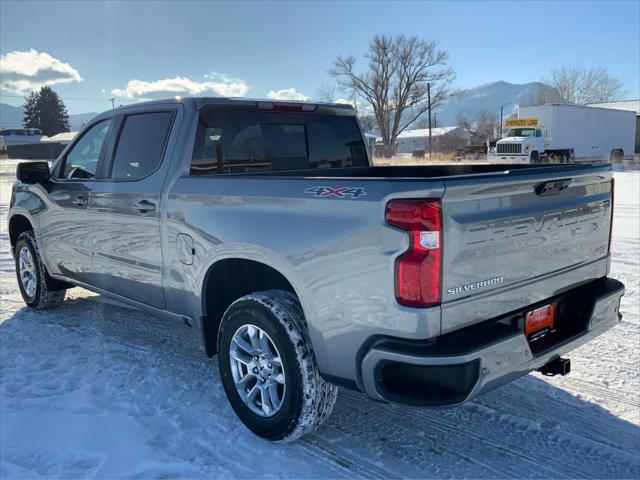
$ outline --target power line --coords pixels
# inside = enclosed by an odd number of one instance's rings
[[[63,97],[59,95],[60,99],[67,101],[67,100],[76,101],[96,101],[103,102],[101,101],[111,102],[113,106],[116,99],[120,102],[131,103],[137,103],[137,100],[127,99],[123,97],[99,98],[90,98],[68,97]],[[0,94],[0,98],[18,98],[25,99],[25,96],[17,95],[12,95]]]
[[[67,97],[63,97],[59,96],[64,100],[68,100],[93,101],[108,101],[111,99],[99,98],[89,98]],[[0,94],[0,99],[1,97],[14,98],[25,98],[24,96],[16,95],[10,95]]]

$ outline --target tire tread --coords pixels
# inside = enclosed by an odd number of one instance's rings
[[[285,330],[294,349],[296,359],[302,378],[303,397],[301,410],[298,416],[292,420],[290,425],[281,436],[274,437],[269,439],[287,442],[291,442],[314,430],[324,423],[332,413],[337,397],[338,387],[324,380],[320,375],[308,335],[303,312],[298,300],[292,293],[281,290],[268,290],[247,295],[235,301],[227,310],[246,307],[256,304],[268,310]],[[224,328],[224,320],[220,328]]]
[[[19,243],[23,241],[28,244],[35,255],[34,260],[36,263],[38,278],[37,280],[38,284],[35,298],[29,301],[24,292],[23,297],[28,306],[35,309],[44,310],[60,304],[64,299],[66,294],[66,290],[58,290],[52,291],[47,288],[46,275],[46,270],[39,251],[35,235],[31,229],[22,233],[18,238],[16,245],[16,258]],[[16,259],[16,271],[19,276],[17,257]],[[18,281],[21,293],[23,292],[22,288],[19,277]]]

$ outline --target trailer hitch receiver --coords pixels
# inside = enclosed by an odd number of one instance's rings
[[[541,373],[546,376],[554,376],[559,374],[564,376],[570,373],[571,367],[571,363],[570,359],[561,358],[557,358],[552,361],[546,364],[542,367],[537,370]]]

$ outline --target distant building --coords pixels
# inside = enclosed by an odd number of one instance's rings
[[[58,142],[64,144],[68,144],[72,142],[78,132],[74,131],[69,132],[63,132],[53,136],[49,137],[43,137],[40,141],[54,142]]]
[[[14,145],[37,142],[44,138],[42,133],[39,129],[27,128],[17,129],[6,129],[0,130],[0,152],[5,153],[9,145]]]
[[[5,153],[12,159],[28,159],[51,160],[55,159],[74,138],[78,132],[64,132],[50,137],[44,136],[38,129],[8,129],[0,131],[0,152]]]
[[[447,127],[431,128],[432,148],[433,152],[451,152],[469,145],[472,137],[471,133],[458,126],[451,126]],[[414,130],[406,130],[397,136],[396,147],[396,153],[412,153],[417,150],[429,151],[429,129],[416,129]]]
[[[378,135],[377,135],[373,133],[364,133],[367,151],[369,152],[370,156],[373,156],[375,149],[375,145]]]
[[[635,154],[640,154],[640,98],[635,100],[630,100],[611,102],[594,103],[586,105],[592,107],[614,109],[632,111],[636,113],[635,143]],[[632,152],[624,152],[626,156]]]

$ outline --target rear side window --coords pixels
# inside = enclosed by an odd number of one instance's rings
[[[236,108],[232,109],[205,109],[201,115],[192,158],[191,175],[236,173],[368,166],[368,160],[364,144],[355,117],[296,112],[267,112]]]
[[[137,180],[144,178],[157,169],[160,163],[173,118],[173,112],[154,112],[126,116],[121,130],[116,149],[110,177],[114,179]]]

